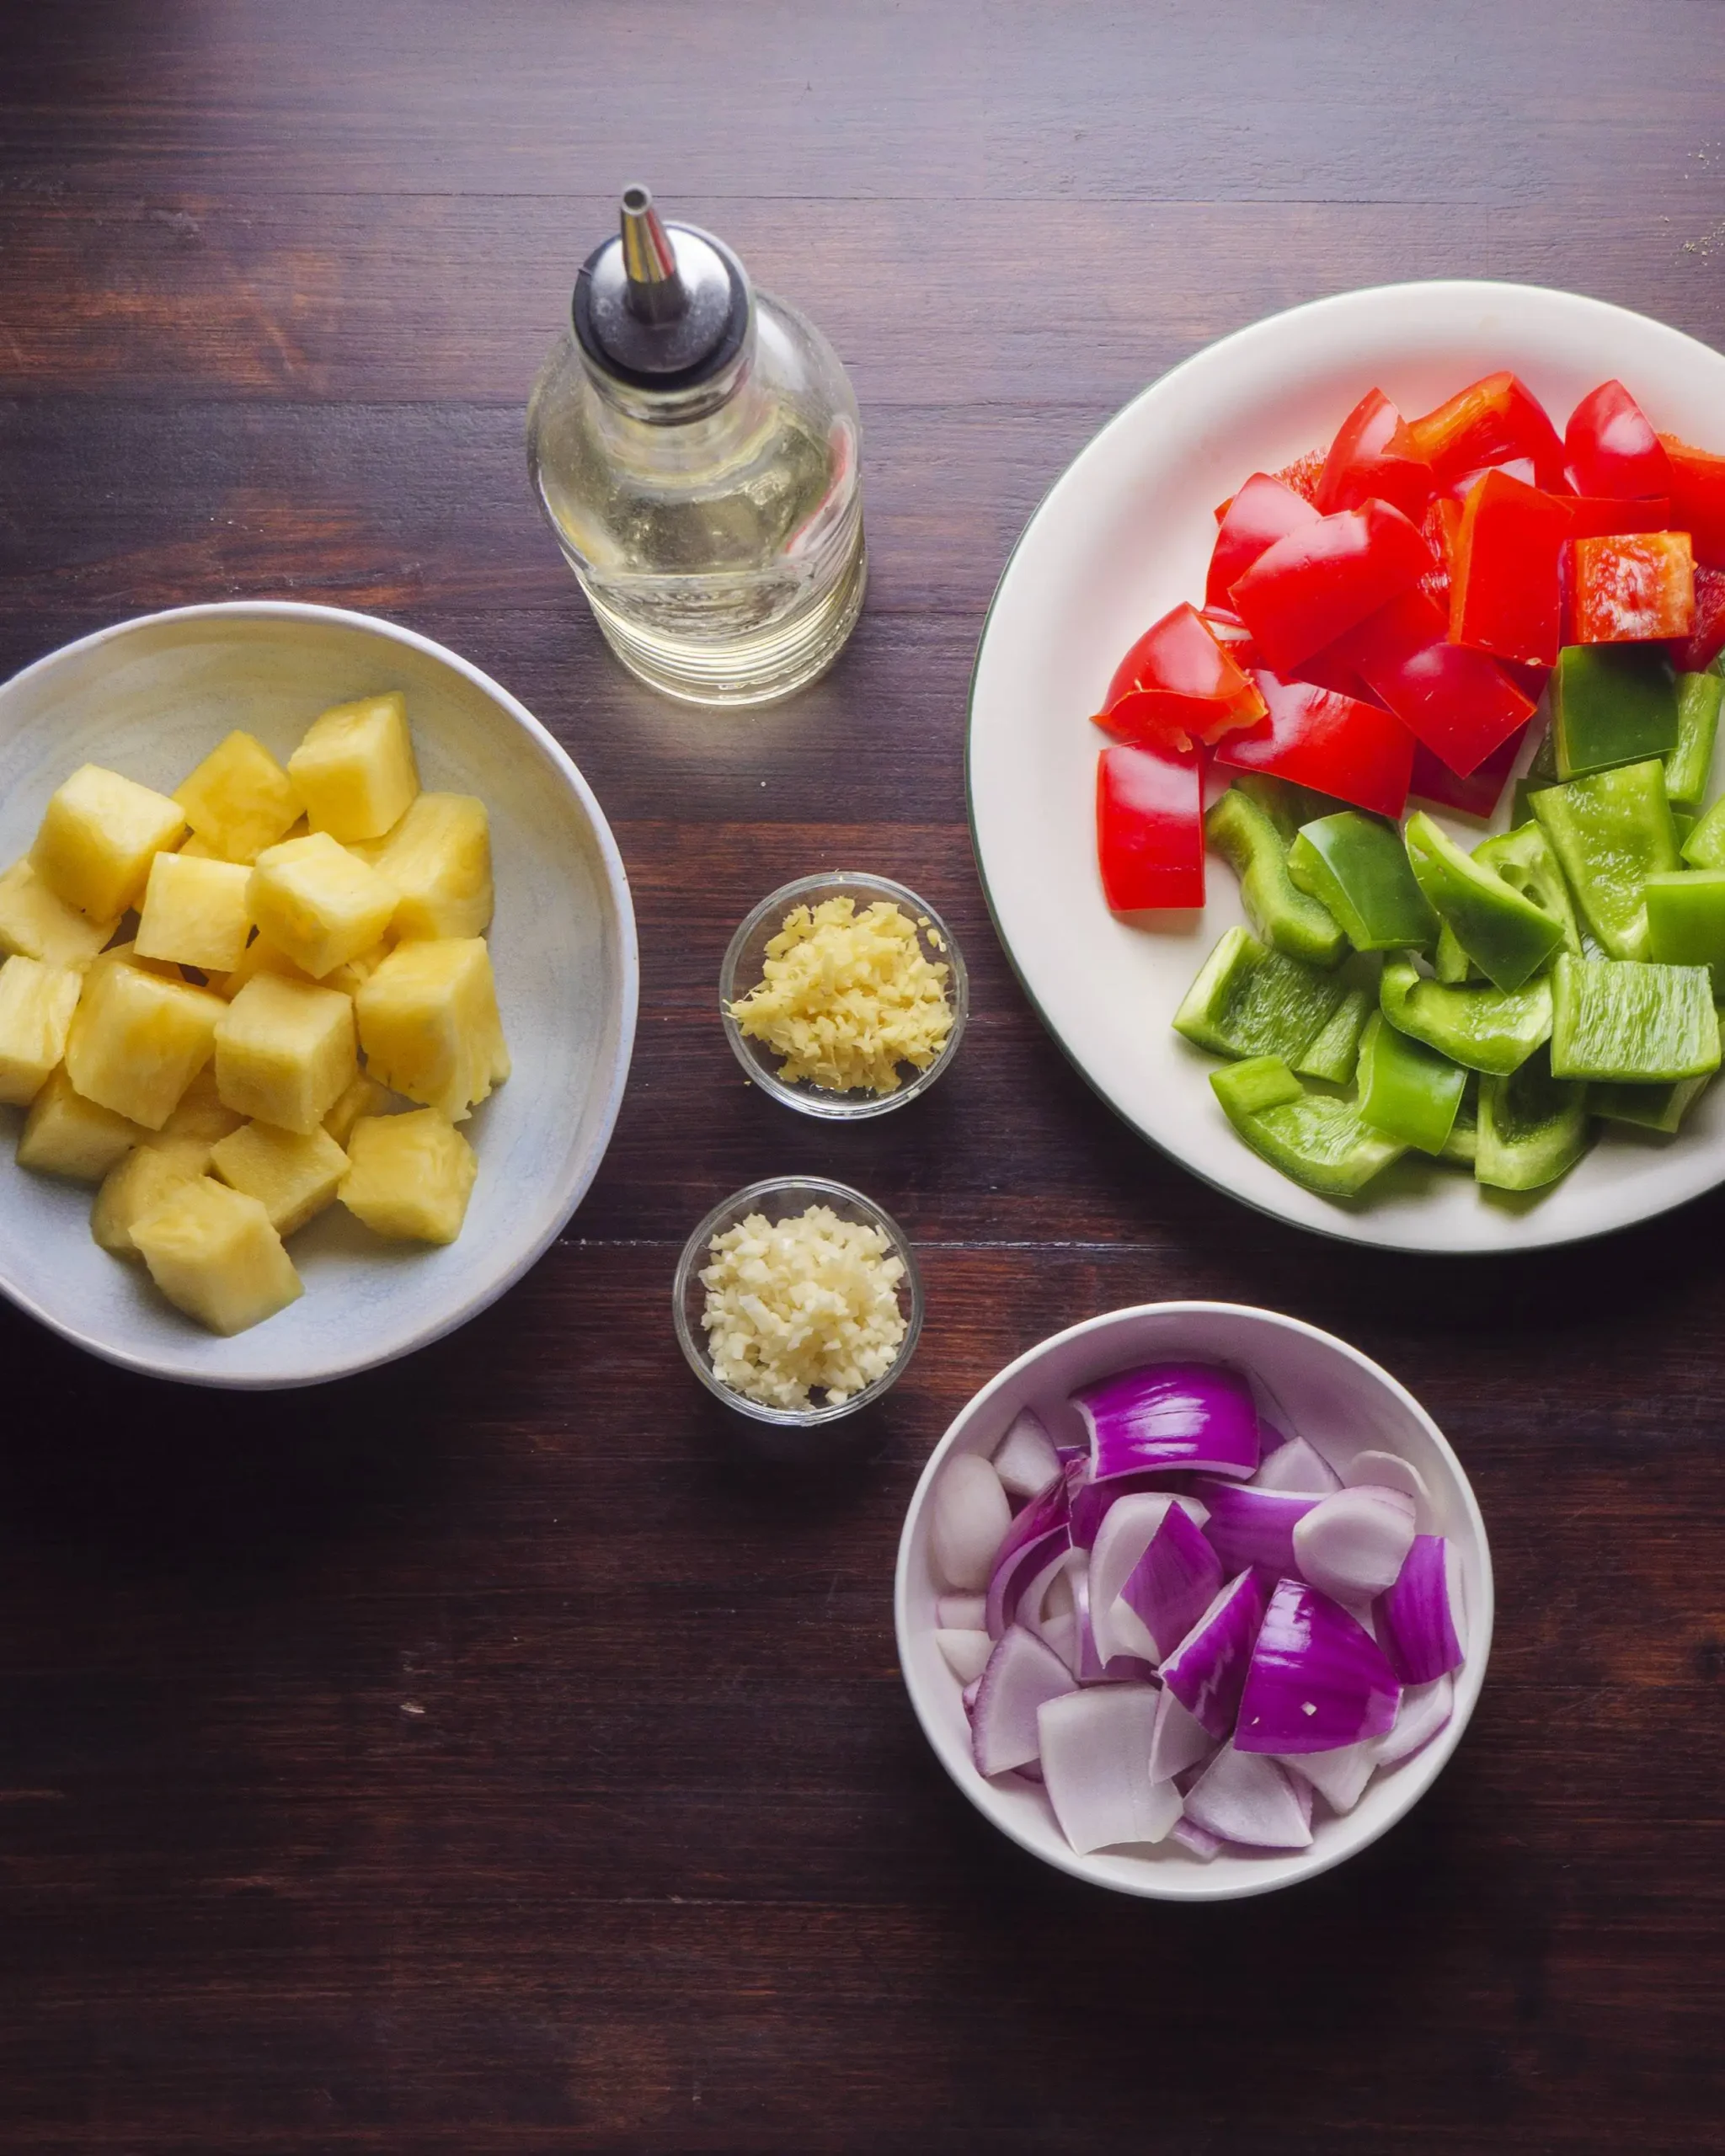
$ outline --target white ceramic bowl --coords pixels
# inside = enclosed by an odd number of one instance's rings
[[[1050,1337],[1012,1363],[968,1402],[933,1451],[912,1497],[901,1537],[895,1593],[899,1657],[913,1705],[932,1748],[960,1790],[991,1822],[1040,1859],[1095,1885],[1150,1898],[1194,1901],[1240,1898],[1283,1887],[1332,1868],[1375,1839],[1413,1807],[1456,1748],[1478,1698],[1490,1652],[1493,1619],[1493,1572],[1483,1521],[1464,1471],[1437,1426],[1401,1385],[1354,1348],[1300,1321],[1252,1307],[1190,1301],[1143,1305],[1107,1313]],[[1206,1864],[1171,1843],[1149,1851],[1073,1852],[1039,1789],[1011,1776],[987,1780],[975,1769],[959,1687],[934,1640],[937,1587],[930,1557],[930,1497],[946,1461],[957,1451],[991,1454],[1022,1408],[1033,1408],[1057,1443],[1082,1443],[1084,1432],[1068,1397],[1074,1390],[1112,1372],[1156,1358],[1217,1359],[1249,1373],[1274,1401],[1290,1432],[1306,1437],[1340,1470],[1363,1449],[1386,1450],[1411,1460],[1432,1491],[1437,1529],[1459,1546],[1464,1583],[1466,1661],[1456,1677],[1453,1719],[1423,1752],[1372,1780],[1354,1811],[1341,1817],[1314,1816],[1314,1842],[1300,1852],[1258,1855],[1225,1850]]]
[[[1459,1251],[1534,1247],[1594,1235],[1658,1214],[1725,1181],[1725,1086],[1710,1088],[1672,1142],[1613,1130],[1552,1189],[1519,1198],[1487,1192],[1453,1170],[1404,1159],[1353,1202],[1332,1201],[1303,1190],[1249,1150],[1229,1126],[1207,1081],[1215,1062],[1172,1032],[1172,1017],[1205,955],[1242,914],[1233,874],[1212,862],[1207,907],[1135,926],[1108,914],[1095,864],[1094,786],[1100,733],[1088,723],[1121,653],[1177,600],[1200,599],[1215,528],[1211,510],[1255,469],[1272,470],[1330,439],[1346,413],[1375,385],[1413,415],[1489,371],[1513,367],[1545,403],[1560,430],[1580,396],[1608,376],[1623,379],[1659,427],[1713,448],[1725,447],[1725,355],[1644,316],[1574,294],[1514,285],[1455,281],[1380,287],[1323,300],[1258,323],[1199,352],[1145,390],[1078,455],[1034,514],[1002,576],[981,641],[973,680],[968,740],[969,793],[978,865],[1000,937],[1032,1001],[1076,1065],[1124,1119],[1212,1184],[1279,1219],[1346,1239],[1400,1248]],[[1471,847],[1482,826],[1440,812],[1439,819]],[[1493,828],[1507,823],[1508,789]]]
[[[90,1187],[19,1170],[12,1156],[21,1112],[0,1108],[0,1292],[69,1340],[126,1368],[188,1382],[244,1389],[320,1383],[391,1360],[444,1335],[489,1305],[544,1252],[590,1184],[613,1129],[628,1067],[638,997],[636,934],[625,872],[602,811],[574,763],[521,704],[476,668],[427,638],[372,616],[288,601],[181,608],[115,626],[45,657],[0,687],[0,867],[27,851],[48,795],[79,762],[99,761],[166,792],[232,728],[251,730],[284,760],[311,719],[332,703],[377,690],[403,691],[425,787],[478,794],[490,809],[498,906],[489,939],[514,1075],[465,1124],[480,1166],[462,1238],[446,1248],[386,1244],[334,1206],[292,1241],[307,1292],[286,1311],[233,1338],[215,1337],[164,1303],[141,1269],[109,1256],[89,1236]]]

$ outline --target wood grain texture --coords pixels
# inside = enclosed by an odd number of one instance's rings
[[[126,1378],[0,1312],[0,2146],[33,2152],[1049,2151],[1675,2152],[1717,2142],[1725,1984],[1723,1195],[1592,1249],[1461,1264],[1354,1251],[1248,1215],[1134,1139],[1095,1101],[1027,1009],[989,927],[963,823],[964,692],[983,610],[1013,536],[1065,462],[1120,401],[1210,338],[1302,298],[1401,275],[1494,275],[1596,291],[1716,342],[1725,331],[1725,17],[1712,0],[1502,4],[1179,0],[1138,9],[960,0],[837,5],[175,0],[0,8],[0,671],[126,613],[216,596],[286,594],[378,609],[455,645],[521,695],[576,755],[616,822],[644,941],[640,1045],[616,1142],[588,1202],[530,1278],[470,1328],[406,1364],[307,1398],[224,1399]],[[889,1592],[898,1525],[922,1459],[968,1394],[1038,1337],[1102,1308],[1186,1294],[1283,1307],[1353,1339],[1416,1390],[1461,1450],[1492,1530],[1501,1604],[1491,1678],[1466,1743],[1413,1817],[1344,1870],[1271,1901],[1206,1909],[1121,1903],[1040,1870],[984,1828],[927,1753],[896,1673]],[[783,712],[718,725],[657,702],[609,663],[527,496],[520,435],[525,392],[617,184],[643,176],[830,330],[863,398],[873,586],[864,622],[830,679]],[[900,1388],[818,1472],[764,1470],[680,1364],[666,1308],[676,1249],[708,1203],[774,1169],[833,1172],[878,1194],[916,1237],[929,1289],[925,1343]],[[973,1026],[954,1071],[905,1117],[841,1131],[788,1117],[741,1081],[713,1016],[717,960],[735,919],[773,881],[847,862],[900,875],[942,905],[971,962]]]

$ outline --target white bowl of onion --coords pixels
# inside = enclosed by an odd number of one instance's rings
[[[1491,1646],[1494,1589],[1485,1527],[1467,1479],[1442,1433],[1404,1387],[1353,1347],[1296,1319],[1242,1305],[1188,1301],[1111,1311],[1051,1337],[1010,1364],[964,1406],[932,1454],[911,1500],[901,1538],[895,1598],[899,1654],[913,1706],[936,1755],[979,1812],[1035,1856],[1091,1883],[1150,1898],[1210,1901],[1263,1893],[1326,1870],[1376,1839],[1414,1806],[1456,1749],[1479,1694]]]

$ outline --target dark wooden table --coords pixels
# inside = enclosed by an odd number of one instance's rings
[[[590,1198],[533,1275],[467,1331],[392,1370],[310,1396],[216,1396],[125,1378],[0,1312],[0,2138],[32,2152],[633,2150],[1686,2151],[1720,2145],[1725,1849],[1722,1732],[1725,1198],[1593,1247],[1498,1262],[1386,1258],[1278,1229],[1209,1191],[1115,1124],[1040,1032],[991,935],[963,824],[964,692],[983,609],[1012,536],[1072,452],[1129,393],[1216,334],[1309,296],[1399,276],[1474,273],[1572,286],[1717,340],[1725,330],[1725,12],[1712,0],[1087,5],[256,0],[46,7],[0,9],[0,671],[115,618],[193,600],[281,594],[376,610],[452,643],[523,697],[575,755],[614,820],[638,902],[644,982],[634,1074],[614,1145]],[[1342,1872],[1264,1902],[1183,1910],[1082,1890],[992,1835],[927,1752],[895,1670],[889,1586],[901,1511],[927,1449],[973,1389],[1038,1336],[1107,1306],[1190,1294],[1284,1307],[1354,1339],[1418,1390],[1461,1449],[1493,1532],[1502,1603],[1490,1682],[1465,1746],[1413,1819]],[[873,587],[859,632],[825,686],[772,717],[715,722],[656,702],[609,661],[526,493],[521,406],[620,183],[641,178],[816,316],[852,368],[863,406]],[[819,1478],[755,1470],[678,1358],[667,1309],[676,1250],[707,1205],[757,1174],[793,1168],[857,1181],[907,1223],[927,1267],[929,1323],[916,1364],[846,1464]],[[740,1082],[712,1010],[718,958],[734,921],[772,882],[843,860],[902,876],[949,911],[972,960],[975,1016],[955,1071],[905,1116],[837,1132],[787,1115]]]

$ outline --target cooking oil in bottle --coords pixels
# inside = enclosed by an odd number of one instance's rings
[[[644,187],[623,193],[620,233],[590,254],[574,286],[571,325],[542,369],[528,410],[527,456],[536,492],[605,636],[626,667],[664,693],[697,704],[738,707],[774,702],[818,677],[836,659],[860,611],[866,582],[857,399],[841,364],[820,331],[797,311],[752,286],[735,254],[709,233],[660,219]]]

